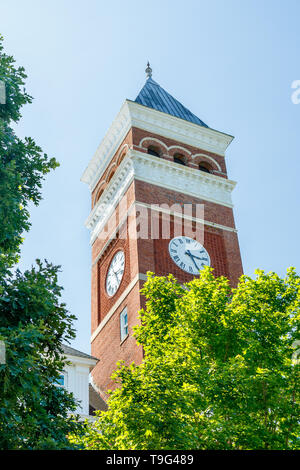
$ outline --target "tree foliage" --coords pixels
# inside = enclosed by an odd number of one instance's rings
[[[292,360],[295,349],[295,340],[299,340],[299,328],[300,279],[293,269],[289,269],[284,280],[274,273],[267,274],[258,270],[254,279],[242,276],[236,289],[231,289],[228,281],[225,277],[215,278],[210,268],[205,268],[196,279],[182,286],[171,275],[167,277],[156,277],[150,273],[142,291],[147,300],[146,309],[140,312],[141,325],[135,328],[136,341],[143,346],[145,354],[143,363],[137,366],[120,364],[113,377],[120,386],[110,395],[108,411],[100,413],[96,424],[89,425],[83,439],[73,435],[72,442],[80,442],[88,449],[294,449],[300,449],[299,408],[299,364]]]
[[[0,104],[0,216],[1,223],[0,228],[0,254],[3,262],[4,257],[7,264],[16,261],[22,241],[22,231],[28,231],[30,226],[29,219],[28,204],[32,202],[37,205],[41,199],[41,188],[44,177],[50,170],[55,168],[59,165],[54,158],[49,159],[31,137],[27,137],[23,140],[17,137],[12,127],[13,124],[18,122],[21,117],[21,106],[32,102],[32,97],[24,89],[26,75],[23,67],[16,67],[14,58],[3,53],[3,43],[0,35],[0,80],[5,83],[6,97],[6,104]]]
[[[26,93],[24,87],[26,76],[23,67],[16,67],[14,59],[3,52],[2,38],[0,36],[0,80],[4,81],[6,92],[6,104],[0,104],[0,295],[0,339],[5,346],[5,363],[0,363],[0,449],[21,449],[68,448],[72,447],[66,437],[67,433],[77,429],[76,422],[68,415],[76,406],[73,396],[54,384],[64,366],[61,342],[71,340],[75,335],[72,323],[75,317],[68,312],[65,305],[60,299],[62,289],[57,282],[59,267],[47,262],[42,263],[37,259],[37,265],[22,274],[18,269],[14,271],[20,252],[23,231],[28,231],[30,226],[28,206],[31,202],[37,205],[41,199],[41,189],[44,176],[58,165],[54,158],[49,159],[31,137],[22,140],[17,137],[12,127],[21,118],[21,107],[32,101],[32,97]]]

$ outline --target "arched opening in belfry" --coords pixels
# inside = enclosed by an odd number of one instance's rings
[[[186,165],[184,156],[180,154],[175,154],[173,158],[173,161],[178,164],[186,166],[184,165]]]
[[[160,153],[158,148],[153,146],[149,146],[147,150],[147,153],[150,155],[157,156],[155,157],[160,157]]]
[[[212,169],[210,165],[209,164],[205,162],[201,162],[198,167],[200,171],[206,172],[207,173],[211,173]]]

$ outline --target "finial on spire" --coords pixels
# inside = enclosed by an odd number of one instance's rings
[[[150,66],[149,60],[147,63],[147,68],[145,70],[147,77],[147,79],[152,77],[152,68]]]

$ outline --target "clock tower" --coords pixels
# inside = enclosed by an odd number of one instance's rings
[[[93,381],[103,398],[107,398],[107,390],[115,386],[110,378],[118,360],[139,363],[143,360],[143,349],[136,345],[131,328],[138,323],[138,311],[145,305],[140,290],[146,279],[147,270],[159,275],[173,274],[182,283],[193,279],[205,265],[212,265],[216,276],[225,275],[234,286],[242,272],[242,267],[237,232],[234,221],[231,193],[236,183],[227,177],[225,152],[234,137],[211,128],[168,93],[152,77],[152,71],[148,63],[146,83],[134,101],[126,100],[82,176],[82,181],[88,184],[91,192],[92,209],[86,223],[91,235],[92,259],[91,299],[92,331],[92,354],[100,359],[93,371]]]

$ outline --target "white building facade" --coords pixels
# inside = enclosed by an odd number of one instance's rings
[[[68,392],[72,392],[75,398],[79,403],[75,412],[79,414],[84,418],[90,416],[90,396],[91,392],[90,377],[90,372],[97,363],[98,359],[94,357],[63,344],[64,355],[66,356],[66,364],[59,381],[57,385],[65,387]],[[101,409],[101,402],[97,409]],[[96,409],[93,405],[92,410]]]

